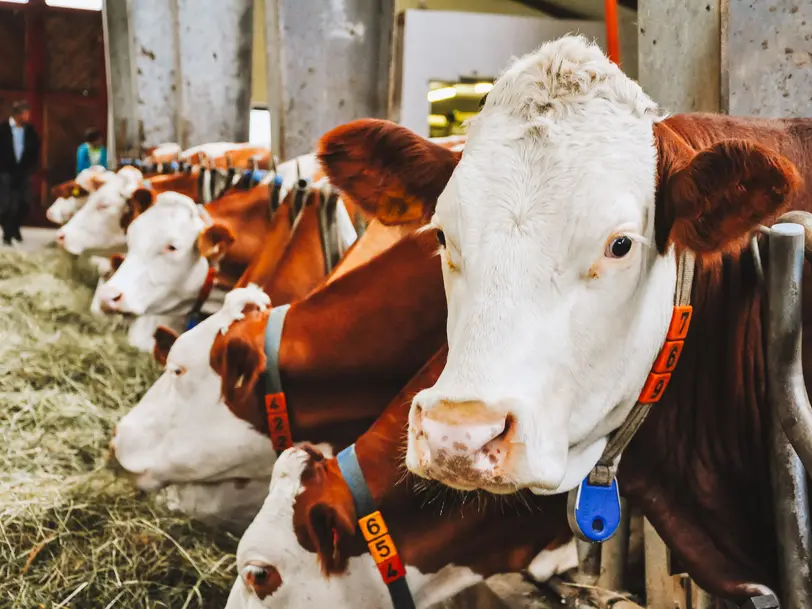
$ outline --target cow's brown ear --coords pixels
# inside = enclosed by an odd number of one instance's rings
[[[126,231],[130,224],[140,215],[145,212],[148,208],[152,206],[155,200],[155,192],[149,188],[139,187],[132,194],[126,202],[124,211],[123,211],[120,223],[122,229]]]
[[[254,324],[239,322],[234,322],[225,335],[218,334],[213,345],[210,358],[210,365],[221,378],[221,393],[226,403],[233,405],[241,403],[251,395],[258,379],[267,364],[262,342],[263,334],[252,332]]]
[[[170,349],[178,338],[179,334],[173,330],[165,326],[158,326],[154,334],[155,343],[153,349],[153,355],[155,359],[161,366],[165,366]]]
[[[662,160],[656,215],[657,245],[662,253],[670,242],[701,254],[721,251],[740,240],[777,213],[800,186],[801,178],[797,169],[791,161],[782,155],[761,145],[744,140],[731,139],[719,142],[692,155],[687,154],[684,147],[677,148],[680,159],[666,165],[670,166],[664,173]],[[670,131],[665,133],[667,137],[675,137]]]
[[[387,225],[403,224],[426,219],[433,213],[437,199],[447,184],[462,154],[442,147],[393,122],[375,119],[362,119],[345,124],[330,131],[321,138],[318,148],[318,158],[331,182],[361,207]]]
[[[235,235],[229,226],[220,222],[217,222],[204,228],[198,237],[198,248],[202,257],[209,259],[218,258],[223,256],[236,239]]]
[[[346,569],[349,556],[349,550],[348,546],[355,532],[354,516],[342,502],[318,503],[310,507],[307,518],[308,534],[319,556],[323,574],[327,576],[340,573]]]
[[[99,174],[95,174],[91,176],[88,181],[91,190],[93,191],[97,190],[106,184],[108,177],[103,173]]]
[[[115,253],[110,256],[110,264],[112,272],[116,272],[124,261],[124,256],[120,253]]]

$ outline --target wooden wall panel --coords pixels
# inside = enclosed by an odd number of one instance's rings
[[[22,11],[5,8],[1,8],[0,13],[0,89],[23,89],[25,76],[25,17]]]
[[[58,101],[52,100],[46,102],[44,113],[44,129],[43,138],[45,145],[43,161],[47,169],[44,177],[50,186],[71,178],[75,175],[76,157],[76,149],[83,140],[85,130],[92,126],[104,127],[99,124],[99,110],[96,104],[72,101],[69,105]]]
[[[104,77],[104,67],[98,59],[103,56],[103,38],[100,13],[87,11],[54,11],[45,14],[45,37],[47,41],[45,82],[47,90],[53,92],[75,92],[90,96],[97,96],[105,86]]]

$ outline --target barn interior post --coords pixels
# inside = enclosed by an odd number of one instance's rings
[[[386,116],[392,32],[394,20],[394,0],[335,0],[328,3],[321,0],[265,0],[269,109],[271,114],[273,150],[283,159],[311,152],[320,136],[335,126],[358,118]]]
[[[246,141],[248,137],[250,109],[253,0],[234,0],[217,4],[216,10],[211,10],[212,5],[202,0],[146,0],[115,2],[108,0],[105,4],[105,16],[108,35],[108,63],[111,67],[110,90],[112,119],[121,153],[134,147],[134,152],[165,142],[176,142],[184,148],[212,141]]]
[[[767,282],[768,304],[767,344],[768,380],[769,397],[772,405],[771,454],[771,474],[775,511],[782,607],[812,607],[812,578],[810,574],[810,560],[812,553],[806,471],[803,464],[790,443],[782,427],[781,413],[787,410],[776,406],[788,401],[799,401],[798,407],[810,409],[804,385],[801,358],[802,330],[802,291],[804,256],[804,228],[798,224],[775,224],[770,232]]]

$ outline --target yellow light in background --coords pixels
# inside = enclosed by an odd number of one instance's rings
[[[455,97],[457,93],[455,87],[445,87],[437,89],[427,92],[427,100],[432,103],[448,99]]]
[[[481,82],[474,85],[474,89],[475,93],[484,95],[484,94],[489,92],[493,87],[493,83],[485,82]]]
[[[429,126],[439,128],[443,127],[447,127],[449,122],[446,116],[438,114],[429,114]]]

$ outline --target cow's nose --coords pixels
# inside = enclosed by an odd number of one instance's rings
[[[511,437],[513,433],[513,416],[500,409],[493,408],[480,401],[466,401],[456,402],[443,400],[424,409],[417,405],[412,421],[412,433],[421,468],[432,477],[439,472],[444,480],[464,487],[474,478],[501,476],[509,454]]]
[[[123,300],[123,292],[108,283],[100,287],[98,297],[99,295],[100,308],[104,311],[115,311],[119,309]]]
[[[454,453],[473,454],[483,449],[486,445],[504,432],[507,419],[506,415],[493,411],[480,402],[447,402],[443,401],[422,415],[418,414],[417,421],[422,423],[422,430],[430,447],[435,450],[443,450]]]
[[[63,246],[64,246],[65,240],[65,235],[64,231],[60,229],[60,230],[57,231],[56,236],[56,241],[58,245]]]

